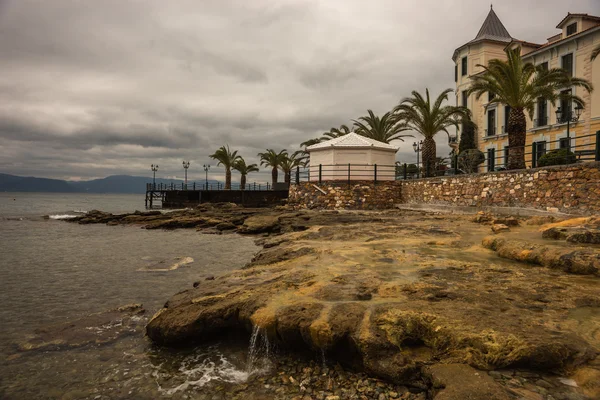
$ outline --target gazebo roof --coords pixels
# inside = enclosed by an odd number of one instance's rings
[[[399,147],[362,136],[354,132],[352,132],[343,136],[309,146],[305,149],[309,152],[314,150],[335,149],[360,148],[368,148],[392,151],[396,152],[399,148]]]

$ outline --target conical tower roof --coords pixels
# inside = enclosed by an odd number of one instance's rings
[[[476,37],[470,43],[478,41],[486,40],[490,40],[506,42],[509,42],[513,39],[494,11],[492,6],[487,16]]]

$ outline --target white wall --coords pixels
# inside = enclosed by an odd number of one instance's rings
[[[310,153],[310,181],[319,181],[319,164],[322,164],[321,180],[348,180],[348,164],[351,164],[350,175],[350,180],[373,180],[375,177],[373,164],[378,164],[377,175],[378,180],[395,180],[395,171],[394,167],[395,159],[395,152],[370,149],[351,148],[347,149],[338,149],[315,150]]]

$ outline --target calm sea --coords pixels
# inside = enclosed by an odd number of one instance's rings
[[[104,346],[55,351],[17,352],[15,344],[25,339],[37,328],[132,303],[142,303],[147,311],[141,325],[173,294],[210,275],[217,275],[244,266],[258,249],[251,238],[234,235],[205,235],[193,230],[149,231],[135,227],[70,224],[61,219],[95,209],[117,213],[143,210],[143,195],[115,195],[0,193],[0,336],[0,399],[95,399],[214,398],[209,389],[211,381],[240,382],[246,378],[245,359],[246,346],[215,344],[190,350],[174,351],[153,347],[142,334],[125,338]],[[150,265],[172,265],[185,258],[187,264],[168,272],[147,270]]]

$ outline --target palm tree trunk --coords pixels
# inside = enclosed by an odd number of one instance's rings
[[[284,182],[289,185],[291,181],[291,171],[284,171]]]
[[[228,166],[228,168],[226,168],[226,175],[225,190],[230,190],[231,188],[231,170]]]
[[[277,167],[273,167],[272,170],[272,189],[274,188],[278,180],[278,171]]]
[[[426,176],[431,176],[435,175],[436,147],[435,140],[431,137],[424,137],[422,148],[423,168]]]
[[[240,186],[241,190],[245,190],[246,182],[246,174],[242,174],[241,177]]]
[[[526,126],[526,120],[523,108],[511,108],[508,123],[507,130],[509,142],[509,150],[508,169],[522,169],[526,168],[525,163],[525,158]]]

